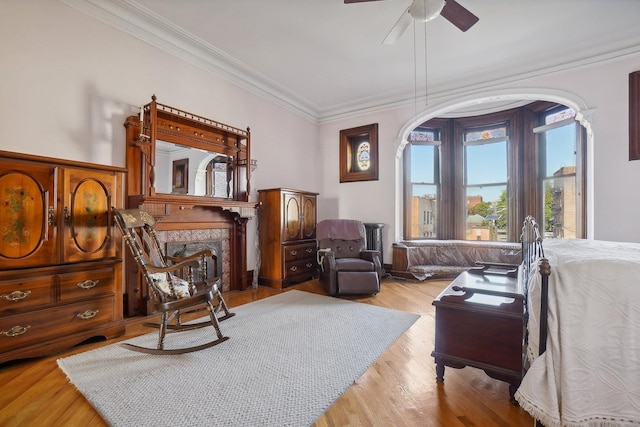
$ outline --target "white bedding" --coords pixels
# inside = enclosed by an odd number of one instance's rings
[[[537,329],[539,306],[540,277],[536,270],[529,283],[529,341],[531,350],[528,354],[532,362],[515,396],[520,405],[546,426],[640,426],[640,244],[583,240],[545,240],[543,244],[545,254],[550,264],[548,330],[547,351],[538,358]]]

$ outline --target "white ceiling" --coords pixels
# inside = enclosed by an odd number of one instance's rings
[[[425,81],[429,97],[488,85],[610,59],[640,51],[640,0],[457,0],[481,19],[464,34],[441,16],[426,24],[427,56],[425,74],[425,23],[412,24],[395,45],[387,46],[381,42],[412,0],[390,0],[350,4],[336,0],[61,0],[145,41],[319,122],[346,115],[414,102],[417,97],[425,96]]]

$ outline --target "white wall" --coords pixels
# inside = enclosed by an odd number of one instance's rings
[[[396,152],[402,138],[414,124],[496,93],[507,98],[516,94],[565,98],[583,109],[593,132],[589,163],[589,238],[640,242],[640,199],[632,189],[640,180],[640,161],[628,162],[628,73],[640,69],[640,55],[619,58],[608,62],[490,87],[485,87],[445,96],[432,95],[428,106],[419,107],[417,116],[414,105],[317,125],[184,61],[180,60],[57,1],[56,0],[3,1],[0,17],[0,149],[90,162],[125,166],[124,120],[156,93],[158,101],[238,127],[250,127],[252,132],[252,157],[260,163],[253,177],[251,199],[257,200],[257,188],[288,187],[320,192],[318,219],[333,217],[352,218],[384,223],[385,262],[391,262],[391,243],[401,237],[400,213],[397,202],[401,198],[395,181],[400,174]],[[339,183],[339,130],[379,122],[379,181]],[[248,247],[255,246],[256,220],[249,221]],[[248,251],[249,269],[255,264],[255,252]]]
[[[45,0],[3,1],[0,19],[0,149],[44,156],[119,166],[125,166],[125,117],[139,112],[140,105],[150,102],[151,95],[156,94],[159,102],[241,128],[251,127],[252,157],[258,160],[258,168],[253,177],[251,200],[257,200],[256,189],[285,186],[320,192],[318,155],[314,152],[318,138],[317,125],[194,66],[176,58],[57,1]],[[248,248],[255,248],[256,222],[255,218],[248,223]],[[256,259],[255,252],[249,249],[247,266],[252,270]]]

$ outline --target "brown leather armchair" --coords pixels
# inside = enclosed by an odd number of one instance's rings
[[[376,294],[380,291],[380,280],[382,276],[382,262],[379,250],[366,250],[366,239],[364,223],[357,220],[337,219],[323,220],[317,224],[316,237],[318,241],[318,263],[320,267],[320,283],[330,295]]]

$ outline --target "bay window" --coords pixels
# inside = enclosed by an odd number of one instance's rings
[[[456,239],[498,241],[519,241],[522,221],[526,215],[534,215],[543,229],[546,238],[580,238],[585,236],[584,199],[584,130],[575,120],[575,111],[565,106],[540,101],[518,108],[482,116],[449,119],[437,118],[425,122],[411,133],[404,152],[404,239]]]

